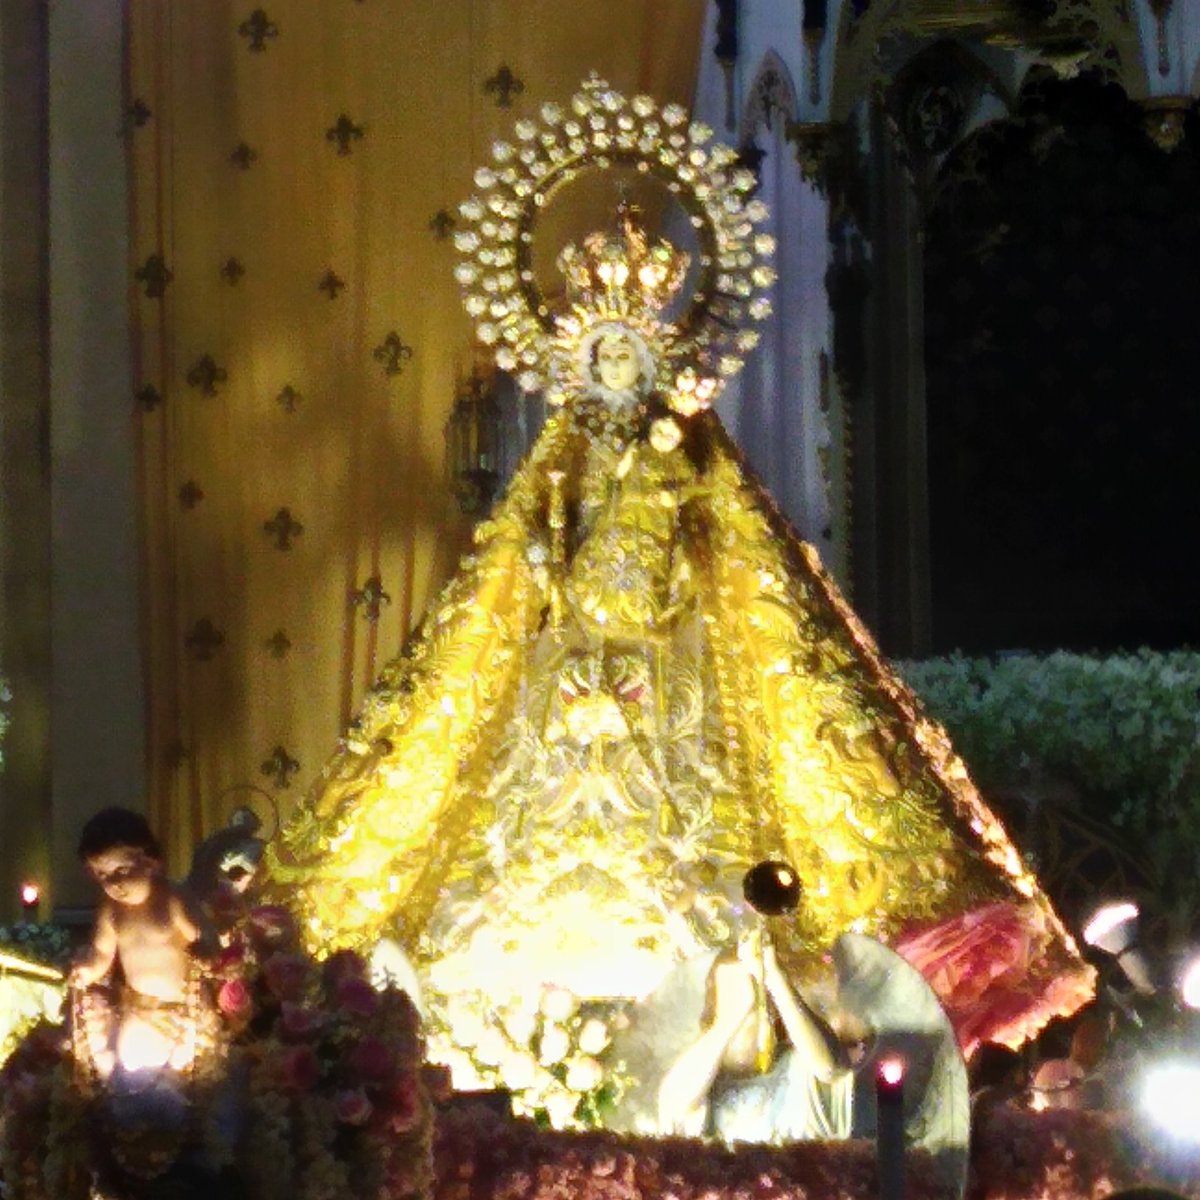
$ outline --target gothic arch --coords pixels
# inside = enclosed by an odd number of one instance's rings
[[[834,58],[830,121],[846,121],[861,99],[886,82],[926,43],[946,37],[1020,47],[1063,74],[1097,67],[1119,82],[1131,98],[1140,99],[1147,94],[1146,70],[1138,27],[1124,0],[1052,0],[1052,12],[1035,28],[1022,21],[1016,6],[995,10],[984,18],[972,17],[965,8],[961,26],[947,25],[944,6],[928,0],[876,0],[858,17],[850,4],[844,5],[840,16]]]
[[[886,105],[912,165],[921,173],[939,165],[958,143],[968,136],[978,122],[984,98],[991,96],[1007,111],[1011,111],[1015,98],[1005,80],[970,47],[950,37],[928,41],[910,56],[892,80],[886,94]]]
[[[776,116],[782,117],[785,126],[796,119],[798,112],[797,92],[788,67],[776,50],[772,49],[765,53],[755,72],[744,103],[738,129],[738,146],[751,144],[760,126],[772,130]]]

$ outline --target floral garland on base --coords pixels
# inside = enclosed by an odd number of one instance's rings
[[[779,1147],[746,1144],[733,1149],[694,1140],[627,1137],[603,1132],[565,1133],[537,1129],[527,1122],[507,1120],[478,1102],[454,1106],[438,1116],[433,1200],[645,1200],[665,1196],[681,1200],[875,1200],[879,1194],[875,1145],[872,1141],[811,1142]],[[973,1139],[966,1200],[1101,1200],[1121,1188],[1167,1186],[1182,1196],[1200,1198],[1200,1176],[1182,1177],[1163,1149],[1133,1136],[1131,1118],[1065,1110],[1039,1113],[1001,1107],[982,1116]],[[910,1150],[906,1156],[905,1200],[946,1200],[946,1184],[928,1153]]]
[[[814,1142],[781,1147],[747,1145],[731,1150],[718,1143],[682,1138],[629,1137],[606,1132],[569,1133],[538,1129],[527,1122],[506,1120],[482,1105],[454,1109],[439,1115],[435,1147],[436,1178],[433,1200],[558,1200],[569,1195],[574,1200],[650,1200],[656,1196],[679,1200],[877,1200],[879,1194],[874,1143],[864,1141]],[[945,1200],[945,1186],[926,1152],[911,1152],[906,1159],[906,1200]]]

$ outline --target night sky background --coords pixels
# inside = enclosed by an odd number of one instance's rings
[[[1064,648],[1109,650],[1200,645],[1200,222],[1200,132],[1190,114],[1184,140],[1174,152],[1161,151],[1145,132],[1142,111],[1115,87],[1087,77],[1068,82],[1045,78],[1025,87],[1011,119],[979,130],[950,156],[927,226],[925,279],[934,640],[937,652]]]

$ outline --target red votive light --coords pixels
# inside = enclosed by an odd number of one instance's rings
[[[40,889],[35,883],[27,882],[20,886],[20,897],[24,919],[28,921],[33,921],[37,919],[40,900]]]
[[[882,1095],[901,1095],[904,1075],[904,1061],[897,1057],[888,1057],[880,1060],[877,1066],[877,1091]]]
[[[905,1186],[904,1149],[903,1086],[905,1063],[898,1056],[889,1056],[878,1060],[875,1076],[877,1168],[880,1200],[903,1200]]]

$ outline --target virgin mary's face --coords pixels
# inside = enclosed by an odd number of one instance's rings
[[[630,336],[619,333],[605,335],[596,346],[595,357],[596,372],[602,385],[614,391],[624,391],[636,387],[640,377],[640,366],[637,351]]]

